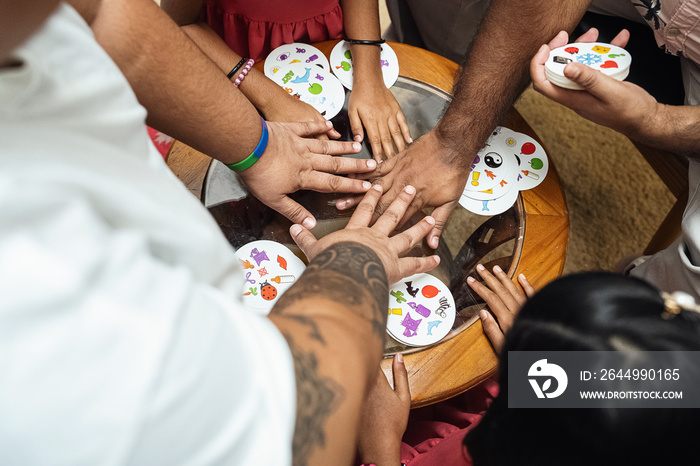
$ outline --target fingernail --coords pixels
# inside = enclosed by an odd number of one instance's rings
[[[354,141],[359,142],[363,141],[362,140],[362,135],[358,134],[354,136]]]
[[[405,363],[404,362],[402,353],[397,353],[396,356],[397,361],[401,364]]]
[[[527,279],[524,274],[520,273],[522,274],[519,274],[519,279],[527,282]]]
[[[497,273],[503,273],[502,269],[497,265],[495,266],[494,266],[493,270]]]
[[[331,128],[333,126],[331,121],[327,120],[326,119],[325,125],[326,123],[326,127]]]
[[[473,277],[470,276],[468,277],[467,278],[468,283],[472,283],[476,281]]]
[[[315,225],[315,220],[312,218],[311,217],[307,217],[302,223],[302,225],[308,229],[312,229]]]
[[[346,204],[347,204],[347,201],[343,200],[338,200],[336,204],[336,208],[340,209],[344,209]]]
[[[483,321],[487,320],[488,316],[487,312],[484,310],[479,311],[480,319]]]
[[[432,237],[430,240],[430,244],[433,249],[437,248],[439,243],[439,238],[437,237]]]
[[[441,258],[437,255],[433,255],[433,257],[437,265],[439,265],[441,261]]]
[[[366,163],[368,168],[372,169],[376,168],[377,164],[375,160],[371,159],[369,161],[368,159]]]
[[[429,224],[433,225],[435,224],[435,220],[432,216],[429,216],[425,217],[425,219]]]
[[[367,190],[371,188],[372,186],[372,185],[369,181],[365,181],[362,183],[362,187]]]
[[[382,190],[382,186],[378,184],[374,184],[372,188],[373,189],[379,192],[383,191]]]
[[[410,194],[414,194],[416,191],[414,187],[410,185],[409,185],[405,187],[405,191]]]
[[[409,137],[408,141],[409,143],[413,143],[413,139]]]
[[[478,271],[484,271],[485,269],[485,268],[482,264],[478,264],[476,268],[477,268]]]
[[[296,237],[302,230],[302,228],[300,225],[296,224],[295,224],[290,227],[290,233],[292,237]]]
[[[353,150],[354,150],[358,152],[361,150],[362,145],[354,141],[352,148],[353,146]]]

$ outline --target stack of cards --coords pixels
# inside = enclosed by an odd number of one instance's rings
[[[455,303],[452,295],[447,286],[438,279],[428,274],[417,274],[400,281],[392,286],[390,292],[387,325],[387,333],[399,342],[409,346],[423,346],[433,344],[439,341],[447,335],[451,329],[456,315]]]
[[[489,138],[485,147],[478,153],[473,162],[466,186],[459,202],[467,210],[480,215],[490,216],[502,213],[514,205],[520,191],[534,188],[543,181],[548,171],[548,161],[546,153],[536,141],[528,136],[503,127],[497,127]]]
[[[292,96],[312,106],[327,119],[331,119],[339,113],[343,106],[345,99],[345,92],[341,83],[329,71],[329,63],[325,56],[316,48],[307,44],[293,43],[278,47],[269,54],[265,62],[265,75],[279,85]]]
[[[545,65],[545,74],[548,80],[557,86],[573,90],[581,90],[582,87],[565,77],[563,72],[564,68],[568,63],[575,62],[581,63],[601,72],[617,80],[622,81],[628,76],[631,63],[631,55],[624,49],[610,44],[596,43],[574,43],[552,50]]]
[[[342,83],[346,87],[351,90],[353,85],[353,74],[352,57],[349,43],[345,41],[341,41],[333,49],[330,56],[330,65],[332,71]],[[397,81],[399,74],[399,68],[398,59],[394,51],[387,43],[381,45],[380,59],[384,82],[388,89]]]
[[[241,265],[245,279],[242,291],[244,307],[253,312],[268,314],[281,295],[292,286],[305,270],[305,264],[282,244],[265,240],[259,240],[247,244],[236,251],[235,255]]]

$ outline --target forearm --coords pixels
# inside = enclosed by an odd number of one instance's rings
[[[361,404],[370,384],[375,380],[382,351],[388,302],[388,283],[381,261],[372,250],[357,243],[343,242],[329,247],[313,260],[298,282],[282,296],[270,315],[271,319],[285,335],[294,356],[297,381],[297,420],[293,444],[294,464],[349,464],[354,455]]]
[[[341,4],[343,11],[345,35],[349,38],[359,40],[380,40],[381,34],[377,0],[342,0]],[[355,45],[351,44],[350,48],[353,62],[354,86],[379,82],[383,85],[380,57],[380,47],[371,45]]]
[[[454,98],[435,131],[448,163],[469,166],[478,150],[482,147],[488,136],[528,83],[529,62],[541,45],[547,42],[560,30],[572,30],[585,12],[590,0],[555,0],[548,2],[546,7],[539,1],[531,0],[516,2],[505,0],[494,0],[480,27],[477,35],[463,65],[458,73],[453,91]]]
[[[148,124],[226,163],[239,162],[250,154],[260,138],[262,129],[259,117],[252,104],[228,81],[226,77],[158,7],[152,0],[104,0],[92,27],[98,41],[115,61],[129,81],[139,100],[148,109]]]
[[[625,134],[630,138],[648,145],[671,152],[690,157],[700,158],[700,106],[676,106],[657,104],[657,111],[652,115],[647,116],[632,130]]]

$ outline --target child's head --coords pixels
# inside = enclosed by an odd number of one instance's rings
[[[700,317],[694,312],[684,311],[669,320],[662,318],[665,308],[658,290],[641,280],[607,273],[585,273],[562,278],[548,285],[530,299],[523,307],[507,337],[500,361],[500,393],[479,425],[466,437],[465,442],[476,466],[525,464],[550,465],[649,464],[663,459],[664,464],[678,464],[680,452],[694,450],[700,431],[700,412],[692,409],[508,409],[507,404],[508,383],[507,376],[508,351],[610,351],[633,350],[660,351],[700,351]],[[700,380],[700,367],[691,368],[692,374],[684,367],[682,376]],[[697,462],[698,455],[693,455],[693,463]]]

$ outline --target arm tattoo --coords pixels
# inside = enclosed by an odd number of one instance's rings
[[[296,314],[288,314],[284,311],[295,303],[311,296],[322,297],[349,307],[351,311],[369,321],[374,332],[383,338],[385,332],[388,303],[388,286],[386,273],[380,259],[372,249],[356,242],[342,242],[331,246],[319,254],[309,265],[297,284],[289,289],[279,300],[273,311],[280,316],[292,318],[309,327],[310,336],[325,344],[313,321],[307,318],[306,322],[297,318]]]
[[[333,413],[342,402],[346,391],[334,380],[319,374],[317,357],[313,351],[305,352],[296,345],[290,334],[284,333],[293,356],[295,369],[297,393],[296,392],[297,406],[295,429],[292,445],[294,466],[305,466],[315,447],[325,447],[326,439],[324,426],[328,417]]]

